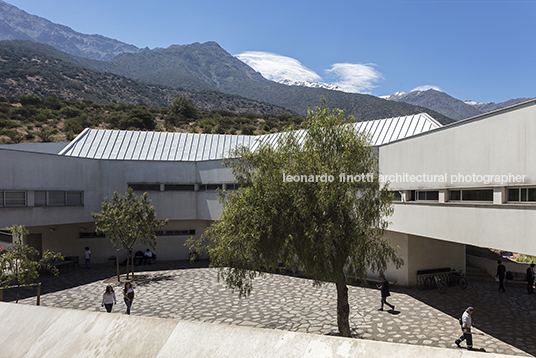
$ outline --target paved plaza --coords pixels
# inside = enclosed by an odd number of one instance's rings
[[[333,283],[314,288],[311,280],[287,275],[268,274],[256,279],[251,296],[240,298],[217,279],[217,270],[209,268],[206,262],[191,263],[185,262],[163,262],[153,265],[136,267],[136,274],[143,277],[133,283],[136,295],[132,308],[132,315],[185,320],[283,330],[325,335],[337,335],[336,312],[336,291]],[[460,332],[458,318],[468,306],[476,307],[473,317],[477,332],[484,334],[474,336],[474,346],[485,348],[487,352],[527,356],[536,355],[536,295],[528,295],[523,285],[508,287],[506,293],[500,293],[495,283],[471,282],[466,290],[451,286],[443,296],[437,290],[423,291],[393,286],[388,302],[395,305],[395,311],[378,311],[380,304],[380,291],[373,287],[349,286],[349,299],[351,310],[350,321],[354,337],[372,340],[458,349],[454,343]],[[91,270],[79,268],[63,273],[58,277],[44,276],[41,280],[43,284],[41,302],[43,306],[106,312],[100,304],[105,287],[115,274],[115,267],[94,264]],[[121,285],[114,283],[114,288],[119,301],[111,314],[123,314],[125,306],[121,296]],[[20,302],[24,304],[35,304],[34,291],[22,291],[25,296]],[[12,289],[4,294],[4,301],[14,301],[14,293]]]

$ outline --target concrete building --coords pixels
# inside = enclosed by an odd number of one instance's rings
[[[236,187],[230,169],[222,167],[222,161],[238,144],[254,149],[262,142],[277,142],[278,134],[253,136],[118,131],[87,129],[68,145],[0,145],[0,228],[7,228],[14,224],[25,225],[31,233],[24,240],[39,250],[49,249],[67,256],[82,256],[85,245],[91,248],[93,262],[104,262],[116,252],[107,238],[96,235],[91,213],[100,211],[101,202],[115,192],[124,193],[130,185],[138,194],[147,191],[160,219],[169,219],[169,223],[158,236],[156,253],[160,259],[186,259],[190,255],[183,242],[191,236],[197,237],[222,213],[216,192],[218,188],[232,190]],[[536,154],[536,150],[530,146],[530,138],[536,134],[536,100],[443,127],[427,114],[423,114],[358,123],[357,127],[371,135],[371,145],[378,148],[380,169],[387,177],[435,174],[434,180],[391,180],[391,186],[398,195],[391,227],[386,235],[399,249],[406,264],[401,270],[390,272],[390,277],[405,285],[414,285],[417,270],[441,267],[465,269],[465,244],[473,244],[536,255],[536,248],[530,244],[530,235],[536,232],[533,205],[536,199],[536,169],[529,167]],[[451,175],[505,174],[524,175],[524,182],[450,182]],[[448,180],[437,180],[444,173]]]

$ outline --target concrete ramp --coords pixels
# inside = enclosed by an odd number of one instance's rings
[[[447,349],[364,340],[273,330],[134,316],[88,311],[71,310],[0,302],[0,358],[44,358],[83,357],[124,358],[229,357],[235,358],[270,357],[344,358],[349,357],[386,358],[406,357],[449,358],[460,358],[483,357],[481,353],[458,349]],[[487,353],[484,357],[511,357],[509,356]]]

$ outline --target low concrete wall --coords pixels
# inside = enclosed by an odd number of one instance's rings
[[[497,260],[488,259],[480,257],[470,255],[466,255],[466,262],[468,266],[476,267],[484,269],[493,277],[495,277],[497,272]],[[505,266],[507,271],[525,273],[530,264],[526,263],[520,263],[508,260],[509,259],[501,259],[502,262]]]
[[[447,349],[309,334],[302,333],[185,321],[152,318],[34,306],[0,302],[0,354],[1,358],[46,357],[123,357],[127,358],[222,357],[244,358],[257,357],[331,357],[335,358],[352,357],[384,358],[409,357],[448,358],[452,357],[463,358],[482,357],[481,353],[457,349]],[[486,354],[486,358],[510,356],[494,354]]]

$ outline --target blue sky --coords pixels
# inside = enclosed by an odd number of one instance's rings
[[[215,41],[232,55],[255,52],[256,60],[268,71],[286,69],[289,76],[315,78],[320,81],[349,85],[353,90],[378,96],[391,94],[398,91],[408,91],[423,85],[435,86],[454,97],[464,100],[499,102],[518,97],[536,97],[536,1],[467,1],[445,0],[407,1],[403,0],[339,1],[260,1],[202,0],[190,1],[156,0],[149,1],[133,0],[6,0],[11,4],[29,13],[72,28],[76,31],[89,34],[99,34],[141,47],[167,47],[174,44]]]

